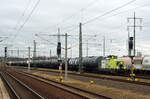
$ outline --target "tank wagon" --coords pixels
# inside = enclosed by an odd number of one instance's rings
[[[147,56],[143,58],[143,64],[142,62],[143,68],[144,73],[145,71],[149,73],[150,73],[150,56]]]
[[[142,61],[143,63],[143,58],[141,57],[135,57],[133,58],[134,66],[134,70],[136,73],[141,72],[142,72],[143,68],[144,70],[143,66]],[[121,57],[117,59],[124,61],[124,63],[126,66],[127,71],[130,71],[131,67],[131,58],[129,57]]]
[[[101,65],[101,60],[104,58],[101,56],[92,56],[90,57],[85,57],[81,58],[83,59],[82,66],[83,64],[83,69],[84,71],[93,72],[97,72],[98,71],[98,67],[100,63]],[[72,70],[76,70],[76,72],[79,68],[79,58],[70,58],[68,62],[69,69]]]

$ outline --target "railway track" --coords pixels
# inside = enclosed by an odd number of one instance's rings
[[[141,82],[137,81],[132,81],[124,79],[115,78],[111,77],[105,77],[101,76],[93,75],[86,73],[79,74],[77,73],[69,72],[67,73],[73,75],[78,76],[89,77],[93,78],[100,79],[108,80],[121,82],[133,84],[142,85],[146,86],[150,86],[150,83],[146,82],[143,82],[139,81]],[[41,71],[44,72],[42,71],[48,72],[59,73],[59,71],[47,70],[38,70],[40,69],[36,70],[37,71]],[[31,69],[34,70],[36,69]],[[64,72],[63,71],[63,73],[64,73]]]
[[[92,75],[88,73],[83,73],[79,74],[79,73],[68,72],[68,74],[78,76],[89,77],[99,79],[109,80],[114,81],[126,83],[134,84],[139,85],[150,86],[150,83],[149,82],[137,81],[132,81],[124,79],[121,79],[113,77],[109,77],[94,75]],[[33,68],[30,70],[40,71],[44,72],[48,72],[59,73],[59,71],[53,70],[46,70],[48,69],[45,70],[41,69],[43,70],[39,69],[33,69]],[[64,73],[64,72],[63,71],[63,73]]]
[[[150,77],[146,76],[136,76],[136,78],[143,79],[145,79],[150,80]]]
[[[75,90],[75,94],[77,91],[77,94],[82,93],[88,96],[88,93],[91,98],[96,97],[93,99],[98,99],[96,98],[100,99],[98,98],[103,99],[111,99],[111,98],[98,94],[93,92],[82,89],[69,85],[59,82],[45,78],[37,75],[34,75],[29,73],[23,72],[27,74],[26,75],[37,78],[39,79],[39,78],[43,80],[50,81],[48,82],[55,83],[53,84],[60,86],[58,85],[65,87],[67,87],[67,89],[70,88],[68,89]],[[86,98],[86,97],[85,96],[85,98]]]
[[[20,73],[22,72],[17,72],[8,70],[7,72],[17,78],[24,83],[37,92],[43,97],[46,99],[56,99],[54,98],[61,99],[111,99],[111,98],[98,94],[88,91],[81,89],[68,85],[58,82],[37,76],[27,73],[24,72]],[[26,99],[31,99],[29,98],[23,98]],[[36,99],[38,99],[37,97]]]
[[[150,80],[150,76],[148,75],[137,75],[136,73],[136,78],[143,79]],[[60,71],[54,70],[49,70],[51,69],[45,70],[47,69],[44,70],[40,68],[41,69],[35,69],[31,68],[31,70],[45,71],[50,72],[54,72],[58,73]],[[129,77],[129,75],[125,74],[127,75],[121,75],[123,74],[116,75],[104,74],[105,75],[110,76],[108,75],[113,76],[118,76],[125,77]],[[14,68],[26,69],[26,67],[16,67]],[[93,73],[94,74],[99,74],[97,73]],[[71,73],[70,72],[70,74],[71,74]],[[90,74],[90,73],[89,72],[89,74]],[[100,73],[100,75],[101,75],[101,74]],[[92,74],[92,73],[91,73],[91,74]]]
[[[34,91],[21,81],[19,80],[15,77],[9,73],[7,72],[1,72],[1,76],[3,80],[5,83],[5,85],[8,91],[11,98],[14,99],[44,99],[44,98]]]

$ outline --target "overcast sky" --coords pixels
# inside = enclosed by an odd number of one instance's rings
[[[106,39],[106,55],[112,54],[121,56],[123,55],[127,55],[127,39],[128,35],[127,26],[129,25],[133,25],[133,19],[127,24],[127,17],[133,17],[134,12],[136,12],[136,18],[144,18],[141,24],[138,19],[136,22],[137,25],[142,25],[143,26],[142,30],[136,27],[136,47],[137,51],[141,51],[145,55],[150,55],[150,36],[149,31],[150,21],[149,16],[150,18],[150,0],[90,0],[41,0],[29,18],[31,12],[38,0],[3,0],[0,4],[0,30],[1,34],[0,36],[9,38],[1,42],[0,46],[1,54],[4,50],[4,46],[7,44],[9,50],[14,49],[15,50],[19,49],[22,50],[27,50],[27,46],[31,46],[33,50],[33,40],[36,40],[37,44],[37,55],[44,55],[48,56],[51,48],[52,55],[56,55],[56,51],[57,37],[51,37],[41,34],[58,34],[57,29],[60,28],[60,33],[62,34],[67,33],[71,35],[68,39],[68,46],[71,47],[72,45],[72,49],[68,50],[68,57],[78,57],[78,39],[79,29],[78,27],[80,22],[85,23],[94,18],[100,16],[95,20],[91,21],[83,26],[83,56],[86,56],[87,46],[87,42],[89,43],[88,48],[88,55],[90,56],[103,55],[102,51],[103,43],[103,35]],[[131,1],[135,1],[125,6],[108,14],[106,13]],[[19,53],[21,57],[28,55],[27,52],[23,51]],[[11,52],[9,51],[9,55],[17,56],[17,52]],[[133,28],[129,28],[130,35],[133,35]],[[64,37],[61,37],[62,46],[64,46]],[[34,36],[39,33],[40,37]],[[95,38],[94,35],[98,35]]]

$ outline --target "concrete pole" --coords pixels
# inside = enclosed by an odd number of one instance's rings
[[[51,48],[50,50],[50,58],[51,56]]]
[[[30,72],[30,47],[28,47],[28,72]]]
[[[35,63],[36,57],[36,41],[34,39],[33,44],[34,42],[34,47],[33,56],[32,60],[33,60],[34,67],[36,67]]]
[[[34,41],[34,47],[33,56],[34,60],[36,57],[36,41],[34,39],[33,43]]]
[[[68,70],[67,57],[67,33],[65,33],[65,81],[67,81],[68,77],[68,72],[67,74]]]
[[[81,74],[82,70],[82,23],[80,23],[79,26],[79,71]]]
[[[72,59],[72,43],[71,45],[71,55],[70,55]]]
[[[103,57],[105,57],[105,36],[103,36]]]
[[[131,49],[130,51],[129,46],[130,34],[129,29],[128,31],[128,56],[131,56]]]
[[[17,53],[18,55],[17,56],[19,57],[19,47]]]
[[[13,57],[13,48],[11,51],[11,57]]]
[[[135,55],[135,49],[136,51],[135,46],[135,25],[136,23],[135,12],[134,13],[134,24],[133,28],[134,28],[133,30],[134,34],[134,57]]]
[[[86,55],[88,58],[88,39],[87,42],[87,48],[86,51],[87,49]]]
[[[60,42],[60,28],[58,28],[58,42]]]

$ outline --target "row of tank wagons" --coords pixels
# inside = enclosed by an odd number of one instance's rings
[[[117,58],[103,58],[102,56],[96,57],[97,56],[93,56],[91,57],[84,57],[83,60],[83,69],[87,71],[99,71],[116,70],[126,70],[130,69],[131,65],[131,59],[128,57],[122,57],[115,59]],[[58,59],[52,59],[50,60],[33,60],[30,62],[31,66],[37,65],[35,66],[39,67],[56,68],[60,67],[59,66],[59,64],[57,60]],[[136,57],[132,60],[134,60],[134,65],[135,69],[144,70],[149,70],[150,68],[150,57],[146,57],[142,58],[140,57]],[[69,59],[68,60],[68,68],[71,70],[78,70],[79,64],[79,58],[71,58]],[[28,61],[11,61],[13,62],[8,62],[8,64],[22,66],[27,66]],[[64,69],[64,63],[65,63],[63,59],[62,61],[63,67]]]
[[[52,59],[50,60],[30,60],[30,66],[32,67],[36,66],[37,67],[54,68],[52,67],[56,68],[56,66],[58,66],[59,65],[57,61],[57,59]],[[7,65],[14,66],[28,66],[29,61],[9,61],[7,64]]]
[[[82,61],[83,68],[84,70],[88,71],[92,70],[90,71],[96,71],[98,68],[98,63],[101,59],[102,60],[103,57],[102,56],[98,57],[93,56],[91,57],[83,57],[83,63]],[[40,67],[53,68],[59,68],[59,63],[57,59],[53,59],[49,60],[32,60],[30,61],[30,65],[32,66],[36,65],[36,67]],[[79,58],[69,58],[67,62],[68,62],[68,68],[69,70],[73,70],[77,71],[79,68]],[[28,61],[11,61],[13,62],[8,62],[8,65],[15,65],[22,66],[26,66],[28,65]],[[62,60],[63,70],[65,65],[65,61],[63,58]]]
[[[83,61],[82,64],[83,62],[82,66],[83,65],[82,69],[85,71],[93,72],[104,71],[112,71],[125,70],[126,68],[123,61],[116,59],[106,58],[108,59],[101,57],[103,56],[94,56],[90,57],[83,57]],[[49,60],[34,60],[33,62],[33,60],[30,62],[31,66],[41,67],[54,68],[59,68],[59,64],[57,60],[58,59],[53,59]],[[79,68],[79,58],[72,58],[68,59],[68,68],[69,70],[73,70],[77,71]],[[8,64],[22,66],[27,66],[28,61],[15,61],[17,62],[13,61],[15,62],[11,62]],[[63,59],[62,63],[63,65],[63,70],[64,68],[64,63],[65,63]]]

